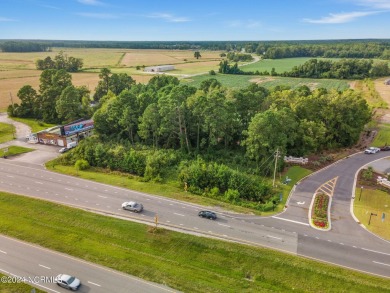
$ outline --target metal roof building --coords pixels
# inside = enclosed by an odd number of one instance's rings
[[[162,72],[166,71],[173,70],[175,69],[173,65],[161,65],[159,66],[155,66],[145,67],[144,72]]]

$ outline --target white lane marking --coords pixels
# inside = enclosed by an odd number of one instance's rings
[[[298,205],[302,205],[305,204],[305,201],[301,202],[297,202]]]
[[[7,254],[7,252],[0,250],[0,253]]]
[[[328,242],[332,242],[332,240],[327,240]]]
[[[345,245],[343,243],[339,243],[341,245]]]
[[[356,246],[352,246],[354,248],[358,248]]]
[[[222,224],[218,223],[218,225],[226,227],[229,227],[230,229],[231,226],[224,224]]]
[[[170,221],[168,220],[165,222],[170,223]]]
[[[276,237],[269,235],[267,235],[267,237],[276,239],[280,240],[284,240],[282,238]]]
[[[99,287],[101,287],[101,285],[99,285],[99,284],[88,281],[89,284],[91,284],[95,285]]]
[[[11,175],[7,175],[7,177],[12,178],[13,178],[15,177]]]
[[[65,188],[66,190],[73,191],[73,189],[69,188]]]
[[[186,215],[175,213],[174,212],[175,215],[182,216],[184,217]]]
[[[310,226],[310,224],[297,221],[288,219],[282,218],[276,216],[272,216],[272,218],[278,219],[291,222],[307,226]]]
[[[44,184],[41,182],[35,181],[37,182],[34,183],[39,184]]]
[[[390,254],[388,253],[386,253],[378,251],[368,249],[362,248],[361,249],[363,250],[372,252],[385,255],[389,255],[390,257]]]
[[[383,263],[375,261],[372,261],[375,263],[387,266],[390,266],[390,264]]]
[[[173,206],[173,204],[171,203],[168,205]]]
[[[193,228],[198,230],[200,228],[195,227]]]
[[[106,200],[107,197],[99,195],[98,196],[98,197],[103,198],[105,198]]]
[[[183,226],[183,224],[178,224],[181,226]]]
[[[39,264],[39,266],[47,269],[51,269],[52,268]]]

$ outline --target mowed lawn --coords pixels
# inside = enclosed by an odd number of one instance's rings
[[[271,72],[272,68],[275,68],[275,71],[280,74],[284,72],[289,71],[295,66],[301,65],[311,59],[326,60],[331,60],[335,61],[340,59],[334,58],[328,58],[326,59],[322,58],[304,57],[299,58],[295,58],[273,59],[263,59],[258,61],[258,62],[243,66],[240,67],[240,69],[246,72],[253,72],[257,71],[261,72],[266,71]]]
[[[365,292],[390,292],[390,280],[358,272],[263,248],[259,248],[160,229],[156,231],[145,225],[100,215],[36,199],[0,192],[0,233],[30,242],[127,273],[147,280],[154,281],[184,292]]]
[[[183,83],[187,83],[192,86],[199,87],[202,81],[212,78],[216,79],[224,86],[234,88],[243,88],[247,87],[254,82],[266,88],[272,88],[276,86],[281,86],[286,85],[292,88],[294,88],[305,85],[311,89],[320,88],[343,90],[349,88],[348,82],[343,80],[325,79],[292,78],[286,77],[266,76],[244,75],[226,75],[224,74],[210,75],[206,74],[208,75],[203,75],[190,77],[182,80]]]
[[[354,204],[354,214],[365,227],[370,231],[379,236],[385,239],[390,240],[390,194],[386,192],[380,190],[367,188],[362,190],[360,188],[356,188]],[[383,213],[385,214],[385,218],[382,220]],[[371,213],[376,214],[371,216],[371,222],[370,217]],[[368,224],[370,220],[370,226]]]

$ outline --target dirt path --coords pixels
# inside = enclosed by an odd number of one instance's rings
[[[29,135],[31,132],[31,128],[25,124],[23,123],[18,122],[8,118],[8,117],[7,113],[1,112],[0,115],[0,122],[10,124],[15,126],[16,133],[16,137],[19,139],[25,139],[27,135]]]
[[[389,108],[390,106],[390,85],[386,85],[384,82],[390,78],[388,77],[383,77],[385,78],[376,79],[374,82],[376,91],[379,93],[382,98],[388,105]],[[390,124],[390,109],[379,109],[378,111],[381,115],[381,122]]]

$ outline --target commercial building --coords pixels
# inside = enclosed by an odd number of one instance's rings
[[[144,68],[144,72],[162,72],[166,71],[173,70],[175,69],[173,65],[163,65],[159,66],[155,66],[147,67]]]

